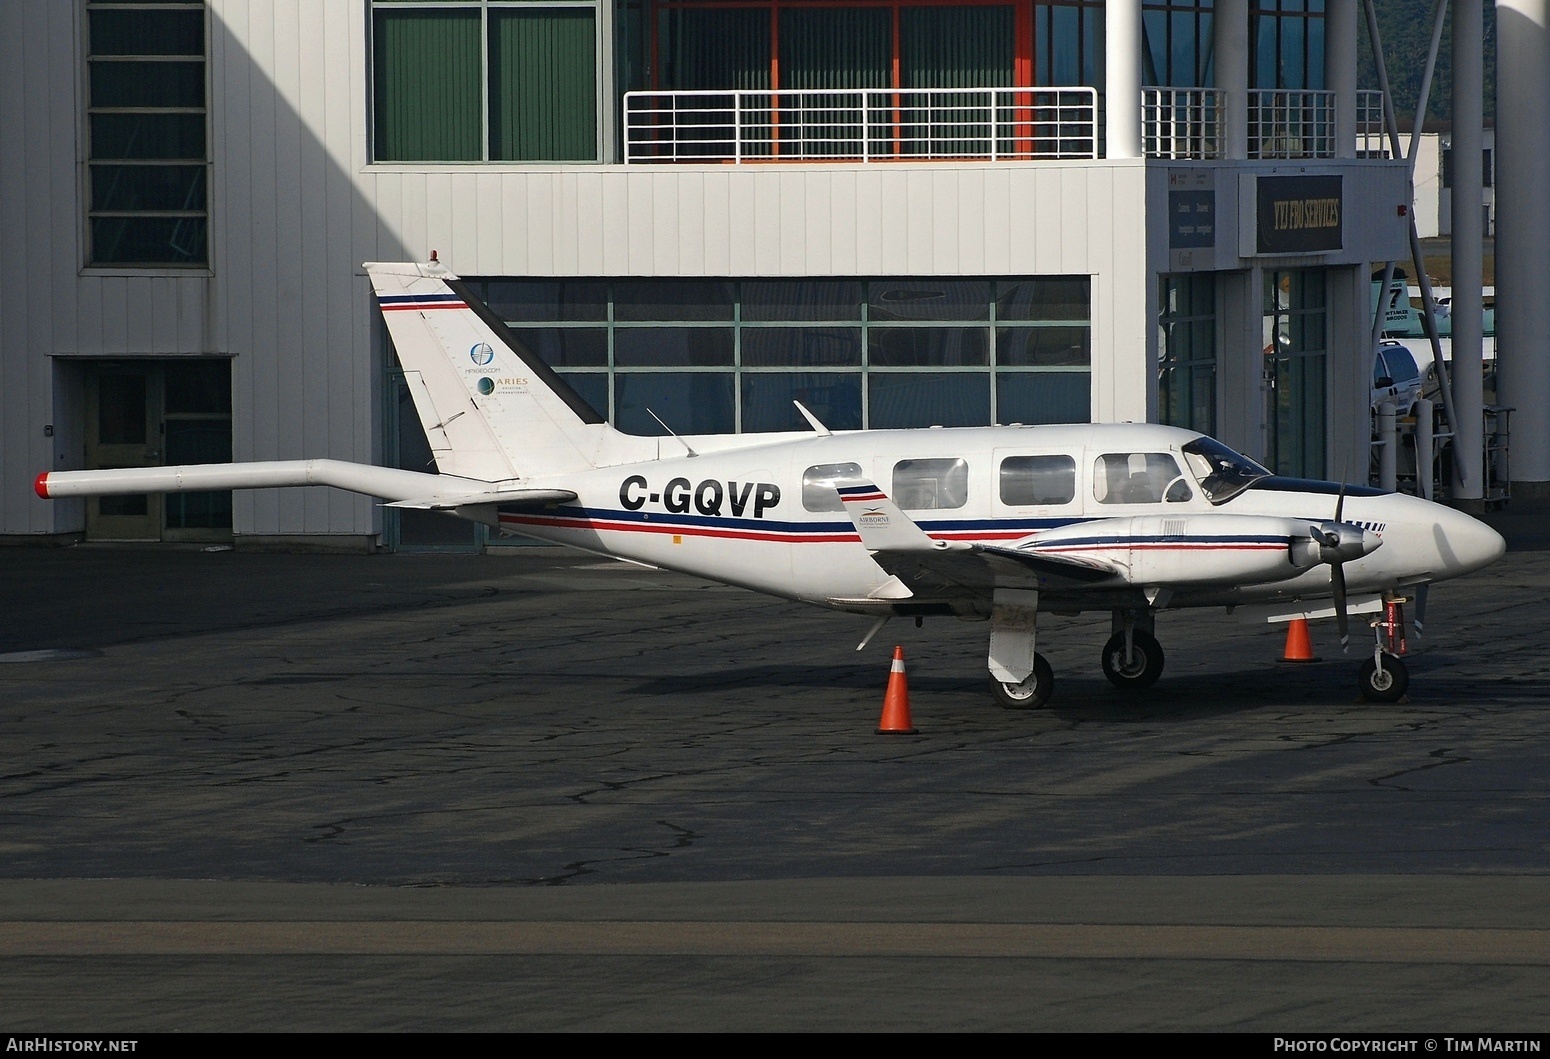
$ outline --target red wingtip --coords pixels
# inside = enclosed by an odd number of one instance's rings
[[[40,498],[49,499],[47,484],[49,472],[42,472],[35,478],[34,487],[36,493]]]

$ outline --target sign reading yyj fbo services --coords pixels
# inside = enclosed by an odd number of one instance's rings
[[[1260,177],[1257,181],[1257,198],[1256,253],[1261,254],[1312,253],[1339,250],[1343,247],[1343,198],[1342,177],[1338,175]]]

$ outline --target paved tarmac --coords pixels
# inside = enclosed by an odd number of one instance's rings
[[[1111,689],[1096,664],[1107,616],[1045,620],[1040,644],[1057,672],[1053,709],[1001,711],[985,692],[983,624],[897,621],[860,655],[866,621],[555,549],[518,549],[486,556],[321,556],[90,547],[0,550],[0,808],[0,1031],[391,1030],[1186,1030],[1499,1033],[1550,1030],[1550,697],[1548,512],[1523,506],[1493,516],[1514,547],[1492,570],[1433,589],[1407,701],[1388,706],[1356,702],[1357,653],[1342,658],[1330,627],[1314,625],[1322,664],[1278,664],[1285,631],[1213,612],[1168,614],[1158,624],[1169,661],[1161,683],[1140,699]],[[892,644],[906,647],[915,737],[875,734]]]

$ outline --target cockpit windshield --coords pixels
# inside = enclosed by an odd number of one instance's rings
[[[1182,450],[1191,469],[1211,504],[1220,504],[1237,495],[1257,480],[1271,476],[1272,472],[1210,437],[1201,437],[1183,446]]]

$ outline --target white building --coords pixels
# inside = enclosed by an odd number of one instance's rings
[[[1416,147],[1414,187],[1414,207],[1418,235],[1423,239],[1452,234],[1452,137],[1449,131],[1422,132]],[[1488,238],[1495,235],[1495,128],[1485,128],[1482,132],[1481,180],[1482,184],[1482,230]]]
[[[39,471],[93,466],[320,457],[421,466],[425,455],[360,263],[430,256],[481,282],[491,304],[596,407],[629,431],[659,433],[648,407],[680,433],[795,428],[794,396],[835,427],[1147,419],[1197,426],[1287,473],[1320,476],[1367,464],[1369,275],[1407,252],[1405,163],[1356,158],[1355,0],[1172,2],[843,0],[826,6],[767,0],[220,0],[166,4],[0,1],[0,225],[15,261],[0,300],[0,536],[223,540],[368,546],[479,540],[428,522],[399,524],[371,501],[326,489],[45,503],[30,488]]]

